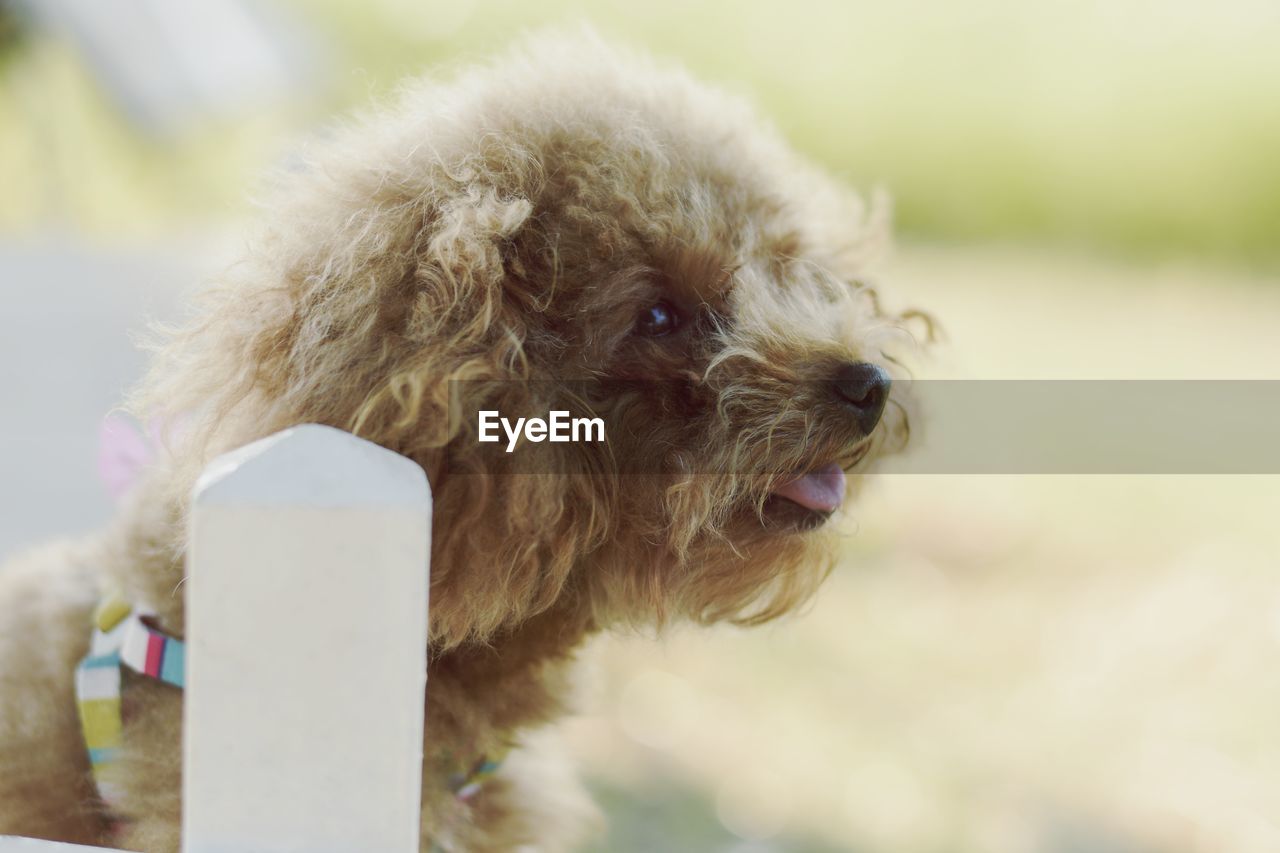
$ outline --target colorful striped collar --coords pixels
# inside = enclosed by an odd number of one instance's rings
[[[108,806],[113,805],[120,792],[112,775],[122,736],[121,685],[123,668],[183,688],[185,681],[185,648],[182,642],[164,634],[152,626],[149,614],[142,610],[135,611],[120,599],[112,597],[104,600],[96,611],[89,654],[79,664],[76,674],[76,689],[79,714],[94,778],[100,796]]]
[[[100,796],[108,808],[118,801],[119,785],[112,777],[114,764],[122,741],[122,673],[125,669],[181,689],[185,686],[185,646],[183,642],[165,634],[155,626],[153,614],[144,609],[135,609],[118,596],[108,596],[96,610],[89,654],[81,661],[76,672],[76,692],[80,718],[94,779]],[[487,779],[496,773],[502,762],[502,756],[493,759],[483,756],[465,771],[450,777],[449,788],[460,801],[467,801],[478,793]]]

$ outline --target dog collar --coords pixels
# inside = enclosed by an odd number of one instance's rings
[[[79,714],[93,777],[100,797],[110,807],[119,799],[119,785],[112,777],[114,764],[122,741],[122,673],[124,669],[181,689],[185,687],[185,646],[183,642],[164,633],[154,626],[154,614],[144,609],[134,609],[121,597],[109,596],[102,601],[95,613],[89,654],[77,666],[75,684]],[[494,758],[482,756],[466,770],[450,776],[449,789],[457,799],[465,802],[476,795],[501,766],[505,754]]]
[[[152,614],[144,610],[135,610],[119,598],[110,596],[100,604],[95,614],[89,654],[81,661],[76,672],[76,691],[79,714],[92,772],[100,797],[110,806],[118,799],[118,787],[112,778],[112,769],[120,747],[122,735],[121,687],[123,668],[182,689],[185,683],[185,647],[182,642],[161,632],[151,624]]]

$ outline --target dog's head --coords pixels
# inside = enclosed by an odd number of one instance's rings
[[[432,626],[439,646],[488,637],[560,603],[601,622],[683,618],[767,620],[806,599],[830,567],[828,522],[877,453],[903,445],[908,423],[890,382],[893,349],[909,339],[861,276],[882,232],[858,201],[795,157],[744,105],[672,71],[615,52],[591,38],[540,38],[498,64],[467,73],[450,85],[419,84],[388,109],[330,142],[286,185],[260,245],[236,278],[217,290],[205,319],[176,338],[155,374],[154,398],[204,412],[203,439],[212,451],[300,421],[318,421],[346,428],[421,461],[431,477],[436,501]],[[513,453],[478,440],[478,411],[491,409],[512,420],[558,409],[602,417],[605,442],[521,442]]]

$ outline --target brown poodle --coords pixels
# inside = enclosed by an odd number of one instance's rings
[[[35,551],[0,571],[0,832],[157,852],[179,849],[181,690],[127,672],[118,794],[105,806],[92,782],[73,689],[73,670],[87,651],[93,608],[108,587],[153,610],[166,634],[183,636],[184,511],[194,478],[212,456],[304,421],[339,426],[413,459],[427,471],[435,496],[422,848],[455,851],[573,848],[593,821],[593,810],[545,734],[566,710],[575,650],[601,629],[684,620],[757,624],[794,609],[811,596],[832,565],[832,516],[872,459],[906,439],[906,417],[887,376],[894,348],[909,343],[901,315],[885,314],[862,275],[882,233],[857,199],[799,159],[742,103],[588,36],[535,37],[510,56],[444,84],[423,81],[311,153],[304,167],[285,174],[246,257],[204,295],[190,323],[168,331],[134,406],[143,417],[181,417],[183,424],[114,522],[97,536]],[[520,414],[583,406],[606,417],[607,442],[478,444],[476,413]],[[473,768],[506,755],[487,779]]]

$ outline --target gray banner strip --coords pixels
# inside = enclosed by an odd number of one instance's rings
[[[898,380],[885,416],[892,429],[901,424],[901,410],[908,412],[911,438],[906,452],[883,459],[870,470],[880,473],[917,474],[1280,474],[1280,380]],[[684,437],[696,451],[688,454],[675,440],[645,445],[645,407],[654,406],[653,423],[671,432],[671,412],[659,423],[662,407],[689,400],[691,418],[714,403],[714,392],[695,382],[541,380],[532,382],[457,382],[450,416],[463,430],[454,445],[466,456],[458,471],[541,474],[609,470],[610,476],[663,474],[700,464],[696,436]],[[487,444],[478,444],[487,417],[546,418],[554,412],[563,417],[600,417],[603,435],[578,450],[547,454],[547,443],[512,442],[489,423]],[[831,401],[830,381],[815,380],[784,392],[797,407],[812,407],[813,420],[825,419],[828,431],[848,414]],[[808,440],[793,429],[770,437],[776,441]],[[623,423],[610,405],[624,399],[630,413]],[[768,473],[768,456],[753,461],[753,476]],[[606,466],[578,464],[588,458],[610,461]],[[708,453],[708,465],[718,458]]]
[[[1032,380],[923,380],[903,384],[916,409],[911,446],[907,454],[884,461],[879,469],[886,473],[964,474],[1280,474],[1280,381]]]

